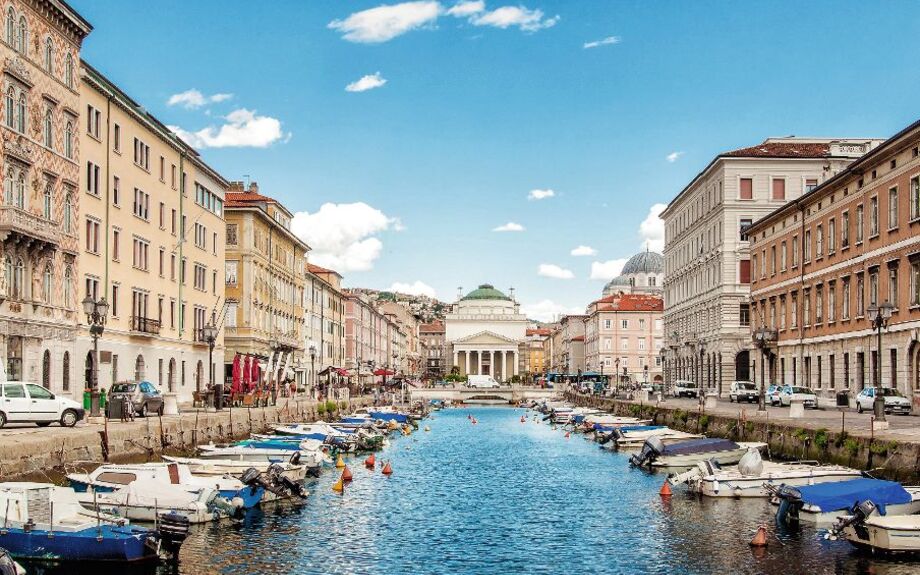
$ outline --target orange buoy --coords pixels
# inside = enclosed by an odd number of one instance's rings
[[[567,439],[570,437],[570,432],[566,432],[564,437]]]
[[[391,475],[393,472],[390,462],[388,460],[384,466],[381,472],[385,475]]]
[[[662,498],[669,498],[672,496],[672,492],[670,484],[666,478],[661,488],[659,493]]]
[[[343,493],[344,491],[344,483],[341,477],[339,480],[335,482],[332,486],[332,490],[337,493]]]
[[[768,545],[767,540],[767,535],[765,526],[761,525],[758,529],[754,537],[750,542],[750,546],[755,547],[765,547]]]
[[[349,467],[346,465],[343,470],[341,477],[341,480],[345,482],[349,482],[353,480],[353,476],[351,471]]]
[[[526,420],[525,416],[522,415],[520,419],[521,424],[526,422]]]
[[[375,454],[372,453],[365,461],[364,463],[367,468],[373,469],[375,466],[376,462],[375,458]]]

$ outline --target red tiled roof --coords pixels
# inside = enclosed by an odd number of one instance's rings
[[[232,207],[242,207],[253,202],[277,203],[274,199],[258,193],[246,192],[227,192],[225,195],[225,206]]]
[[[585,340],[585,336],[576,336],[572,338],[571,337],[571,341],[583,341]]]
[[[433,322],[419,325],[419,332],[440,332],[445,330],[444,322],[438,320]]]
[[[788,142],[765,142],[757,145],[726,152],[720,156],[731,157],[752,157],[775,158],[821,158],[830,156],[830,145],[826,143]]]
[[[309,272],[317,274],[334,274],[338,275],[338,272],[313,264],[309,263],[308,262],[307,267]]]
[[[526,336],[539,335],[551,335],[552,330],[548,328],[532,328],[526,330]]]
[[[599,299],[593,303],[598,311],[663,311],[663,299],[657,296],[642,294],[616,294]]]

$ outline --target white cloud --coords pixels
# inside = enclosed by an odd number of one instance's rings
[[[522,313],[530,319],[545,322],[550,322],[556,320],[559,316],[564,315],[580,314],[584,312],[584,308],[571,307],[556,303],[549,299],[545,299],[538,302],[529,304],[522,304],[521,309]]]
[[[524,226],[520,224],[513,222],[509,222],[492,229],[492,231],[497,232],[521,232],[525,230]]]
[[[482,0],[475,0],[473,1],[461,1],[456,4],[447,11],[447,14],[455,17],[464,18],[483,12],[485,9],[485,2]]]
[[[574,275],[572,271],[553,264],[544,264],[546,263],[538,265],[538,276],[547,277],[557,279],[573,279]]]
[[[281,122],[275,118],[257,115],[255,111],[242,108],[233,111],[225,117],[226,123],[218,127],[210,126],[195,132],[190,132],[176,126],[167,126],[190,145],[197,148],[252,147],[263,148],[290,136],[282,131]]]
[[[626,258],[621,258],[605,261],[596,261],[592,262],[590,279],[603,280],[609,280],[619,276],[627,260]]]
[[[610,36],[599,40],[587,42],[583,44],[583,49],[589,49],[594,48],[606,45],[613,45],[621,43],[621,38],[618,36]]]
[[[575,256],[593,256],[597,254],[597,250],[589,246],[579,245],[579,246],[571,250],[570,255]]]
[[[171,95],[167,102],[169,106],[179,105],[188,109],[194,109],[202,107],[209,103],[218,103],[230,99],[234,95],[227,93],[219,93],[207,96],[196,89],[191,89],[184,92]]]
[[[309,260],[318,265],[336,270],[341,273],[352,271],[365,271],[371,269],[375,260],[379,257],[383,244],[376,236],[380,233],[398,227],[398,220],[363,202],[346,204],[325,203],[315,213],[303,212],[295,213],[291,223],[291,230],[313,249],[309,254]]]
[[[663,251],[664,243],[664,221],[659,217],[662,211],[666,208],[666,204],[657,203],[650,207],[647,217],[641,223],[639,229],[640,234],[643,238],[642,247],[659,253]]]
[[[362,92],[381,87],[387,83],[387,80],[381,76],[380,71],[373,74],[363,76],[358,80],[349,84],[344,88],[348,92]]]
[[[434,298],[437,296],[434,288],[417,279],[415,282],[411,283],[395,282],[390,286],[389,291],[410,295],[422,295]]]
[[[516,25],[523,31],[533,32],[554,26],[560,19],[559,15],[544,19],[544,14],[542,10],[536,9],[531,10],[523,6],[503,6],[491,11],[480,14],[470,19],[471,23],[477,26],[490,26],[505,29]]]
[[[540,200],[548,198],[551,198],[555,196],[554,190],[550,189],[543,190],[541,189],[534,189],[529,192],[528,197],[529,200]]]
[[[343,20],[334,20],[328,24],[328,28],[335,30],[343,34],[342,38],[348,41],[360,43],[375,43],[386,42],[411,30],[435,23],[442,9],[440,4],[435,1],[422,0],[381,6],[353,13]]]
[[[671,153],[666,156],[666,160],[670,163],[673,163],[677,161],[684,153],[683,151],[676,151]]]

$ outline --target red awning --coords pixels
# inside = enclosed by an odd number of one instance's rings
[[[390,370],[384,369],[377,369],[373,371],[373,375],[378,376],[391,376],[395,375],[395,372]]]

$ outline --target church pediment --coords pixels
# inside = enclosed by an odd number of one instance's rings
[[[520,343],[515,340],[490,331],[483,331],[456,340],[452,342],[453,344],[472,345],[516,345]]]

